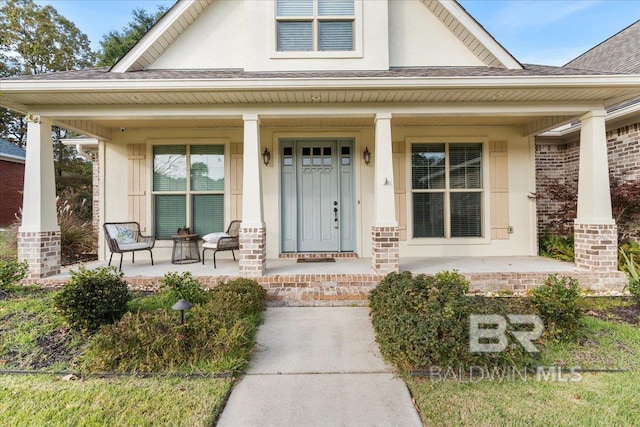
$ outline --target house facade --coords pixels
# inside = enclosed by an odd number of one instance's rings
[[[17,219],[15,218],[22,206],[22,195],[24,180],[25,156],[25,150],[5,140],[0,138],[0,182],[2,182],[0,189],[0,227],[5,227],[10,225]]]
[[[371,258],[373,273],[397,271],[402,257],[489,256],[537,255],[535,135],[577,119],[581,122],[580,185],[576,237],[579,266],[610,278],[616,271],[616,227],[611,215],[606,158],[605,116],[607,107],[640,94],[640,78],[632,75],[520,64],[455,1],[271,0],[209,1],[180,0],[115,67],[3,79],[1,104],[28,115],[27,181],[25,185],[25,212],[19,238],[21,257],[30,261],[31,277],[43,277],[59,271],[59,231],[56,221],[50,129],[52,123],[84,134],[98,141],[100,222],[139,221],[146,233],[158,237],[157,250],[168,255],[172,244],[170,236],[186,225],[200,235],[223,230],[231,220],[242,219],[238,275],[256,277],[266,273],[269,258],[322,254],[340,257]],[[107,250],[101,235],[100,256],[104,258]]]

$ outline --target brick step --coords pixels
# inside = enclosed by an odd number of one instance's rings
[[[368,293],[374,286],[341,286],[339,287],[285,287],[271,288],[267,290],[267,306],[275,307],[282,306],[366,306],[368,303]]]

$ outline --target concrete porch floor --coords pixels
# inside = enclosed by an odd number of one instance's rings
[[[267,270],[265,275],[256,279],[267,291],[267,303],[272,306],[331,306],[366,305],[368,294],[384,277],[371,271],[371,258],[337,258],[333,263],[297,263],[296,259],[289,258],[267,259]],[[621,290],[625,283],[625,276],[623,272],[599,273],[577,269],[574,264],[541,257],[520,256],[516,257],[457,257],[435,258],[400,258],[400,270],[431,275],[444,270],[456,270],[470,281],[470,291],[483,293],[500,291],[523,292],[543,284],[549,274],[560,274],[575,277],[583,288],[599,291]],[[205,287],[212,287],[221,282],[238,277],[238,261],[234,262],[230,254],[224,254],[218,259],[217,268],[213,268],[213,259],[206,259],[204,266],[201,262],[181,265],[172,264],[169,259],[155,259],[155,265],[151,265],[148,255],[139,253],[133,265],[130,254],[123,260],[123,270],[127,281],[132,289],[153,290],[159,287],[161,278],[168,272],[190,272],[202,282]],[[60,287],[70,278],[70,270],[78,269],[76,265],[64,268],[60,274],[45,279],[27,280],[27,283],[35,283],[45,286]],[[95,261],[85,265],[89,269],[107,265],[107,261]]]

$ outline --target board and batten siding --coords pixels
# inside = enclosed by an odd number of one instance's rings
[[[508,156],[507,149],[508,145],[507,141],[489,141],[490,167],[490,192],[491,214],[491,240],[502,240],[509,239],[509,197],[508,174]]]
[[[128,220],[138,222],[142,233],[148,232],[147,224],[146,201],[146,144],[127,144],[128,173],[128,185],[127,189],[128,211]]]

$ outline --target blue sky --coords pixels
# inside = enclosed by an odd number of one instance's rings
[[[521,62],[550,65],[562,65],[640,19],[640,0],[459,0],[460,4],[508,50]],[[87,35],[96,50],[103,35],[112,30],[120,30],[131,19],[131,11],[137,7],[153,11],[159,5],[172,6],[174,0],[35,0],[40,4],[51,4],[61,14],[75,23],[77,27]]]

